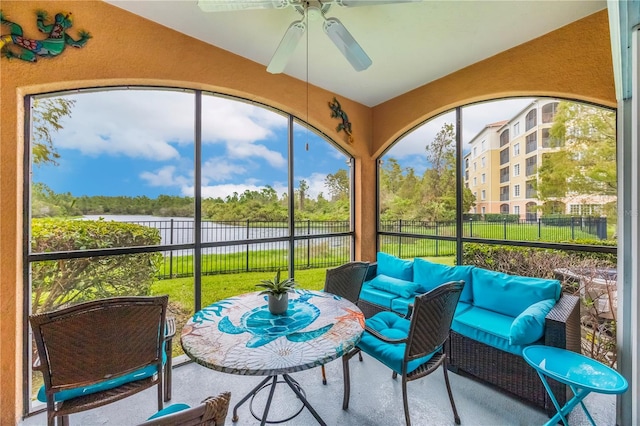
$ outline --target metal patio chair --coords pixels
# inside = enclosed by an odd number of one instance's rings
[[[464,285],[463,281],[455,281],[438,286],[429,292],[416,297],[410,319],[403,318],[390,311],[381,312],[366,320],[365,332],[359,344],[343,357],[344,387],[343,409],[348,409],[350,392],[349,361],[354,355],[363,351],[392,369],[394,379],[398,374],[402,376],[403,401],[406,425],[410,425],[410,419],[407,395],[407,382],[424,377],[442,366],[446,385],[456,424],[461,424],[455,405],[447,373],[444,345],[448,338],[454,312]]]

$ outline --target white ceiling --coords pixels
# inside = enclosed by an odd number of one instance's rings
[[[467,66],[540,36],[595,12],[606,8],[606,1],[586,0],[553,1],[545,0],[519,1],[442,0],[354,7],[349,8],[333,5],[325,16],[338,18],[372,59],[374,63],[366,70],[356,73],[322,30],[320,21],[308,22],[306,36],[299,43],[284,72],[287,74],[368,106],[373,106]],[[201,11],[196,0],[129,1],[105,0],[113,5],[266,66],[290,23],[301,18],[293,8],[209,13]]]

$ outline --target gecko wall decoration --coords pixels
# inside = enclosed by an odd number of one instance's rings
[[[329,107],[331,110],[331,118],[338,118],[342,121],[336,128],[336,132],[344,131],[348,137],[348,141],[351,145],[353,143],[352,130],[351,123],[348,118],[347,114],[343,111],[339,102],[334,96],[333,101],[328,103]]]
[[[40,10],[36,12],[37,20],[37,26],[40,32],[45,33],[49,36],[41,40],[28,38],[24,37],[23,31],[21,26],[11,21],[7,20],[4,14],[0,10],[0,25],[9,27],[10,33],[5,35],[0,35],[0,51],[2,55],[10,59],[15,58],[31,62],[36,62],[38,58],[50,58],[60,55],[65,49],[67,45],[77,48],[83,47],[92,36],[87,32],[82,30],[78,31],[79,39],[75,40],[65,32],[73,26],[71,13],[66,14],[62,13],[56,14],[52,23],[46,25],[47,15],[45,11]]]

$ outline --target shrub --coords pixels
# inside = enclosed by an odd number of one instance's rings
[[[487,222],[500,222],[515,223],[519,223],[520,217],[518,214],[498,214],[493,213],[489,214],[485,214],[483,219]]]
[[[162,258],[161,253],[141,253],[124,255],[32,262],[31,276],[32,284],[32,313],[43,312],[85,301],[114,296],[137,296],[150,294],[150,288]],[[44,219],[32,219],[31,253],[35,253],[80,251],[103,248],[157,245],[161,242],[160,233],[156,228],[124,223],[103,221]]]

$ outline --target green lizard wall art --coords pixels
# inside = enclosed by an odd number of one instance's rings
[[[71,13],[66,14],[59,13],[55,15],[53,23],[45,24],[47,17],[47,13],[41,10],[36,12],[37,20],[37,26],[40,32],[47,34],[47,38],[41,40],[28,38],[24,37],[23,31],[21,26],[6,19],[5,15],[0,10],[0,24],[9,28],[10,33],[5,35],[0,35],[0,52],[7,58],[17,58],[25,61],[36,62],[38,58],[50,58],[60,55],[64,50],[67,45],[78,48],[83,47],[91,37],[89,33],[82,30],[78,32],[79,39],[75,40],[65,32],[72,27],[72,22]]]
[[[342,109],[340,104],[338,100],[334,97],[332,101],[328,103],[329,107],[331,110],[331,118],[340,118],[341,122],[336,128],[336,132],[344,131],[348,137],[348,141],[351,145],[353,142],[351,124],[346,113]]]

